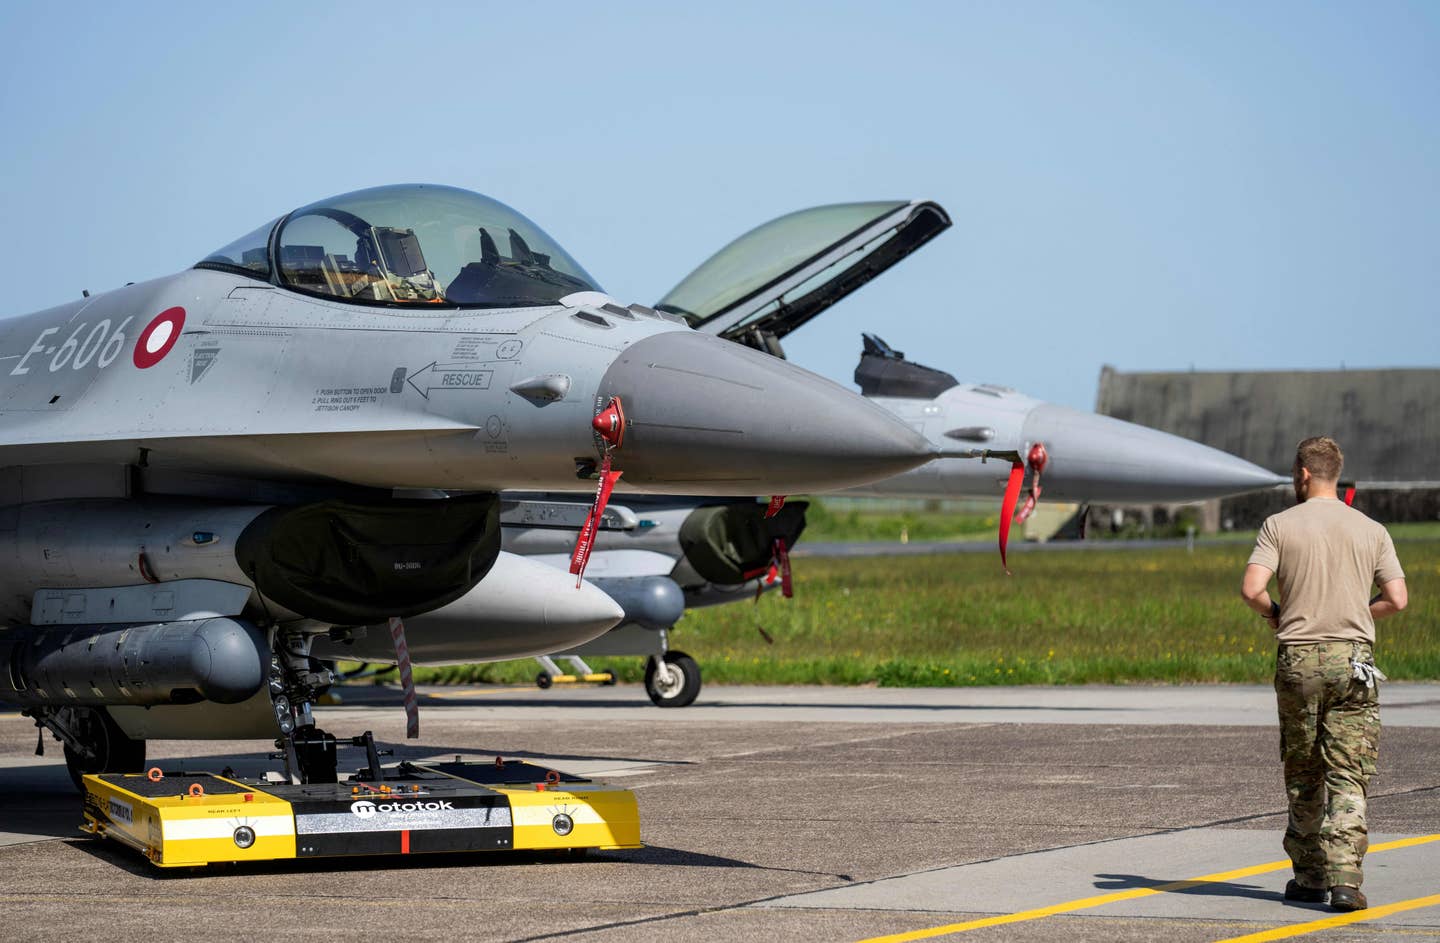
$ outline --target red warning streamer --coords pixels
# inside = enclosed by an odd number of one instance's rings
[[[406,735],[407,739],[419,738],[419,728],[418,701],[412,673],[412,667],[407,645],[403,620],[397,617],[391,617],[388,622],[397,659],[407,721]]]
[[[1343,499],[1346,506],[1353,506],[1354,499],[1356,494],[1356,487],[1352,485],[1347,487],[1344,492]]]
[[[601,520],[616,483],[624,472],[611,469],[611,455],[607,449],[599,473],[599,480],[595,500],[580,533],[572,555],[569,572],[577,576],[576,588],[580,587],[584,572],[593,548],[595,537]]]
[[[767,519],[775,517],[784,506],[787,495],[773,495],[767,506],[764,516]]]
[[[773,545],[774,549],[774,557],[780,573],[782,594],[784,598],[794,598],[792,574],[786,541],[782,538],[776,538]]]
[[[1025,471],[1024,463],[1016,459],[1012,464],[1003,499],[999,523],[999,548],[1003,566],[1007,575],[1012,575],[1008,567],[1007,552],[1009,534]]]
[[[1037,442],[1031,448],[1027,456],[1027,460],[1032,476],[1030,492],[1022,506],[1015,516],[1015,520],[1022,523],[1027,520],[1035,508],[1039,498],[1042,494],[1041,477],[1048,463],[1048,454],[1043,444]]]

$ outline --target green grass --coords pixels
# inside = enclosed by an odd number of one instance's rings
[[[756,604],[743,603],[690,612],[672,634],[672,645],[698,658],[708,683],[878,684],[886,686],[1151,682],[1266,682],[1273,671],[1273,642],[1267,626],[1238,600],[1239,579],[1251,546],[1246,542],[1198,546],[1193,555],[1182,548],[1026,554],[1013,556],[1014,577],[1005,577],[996,558],[983,554],[795,560],[796,596],[790,601],[770,592]],[[1376,662],[1393,679],[1440,679],[1440,538],[1410,536],[1397,528],[1400,555],[1407,572],[1412,603],[1405,613],[1379,624]],[[530,681],[538,669],[533,661],[417,670],[417,677],[428,682]],[[616,670],[623,680],[639,680],[644,669],[640,658],[611,658],[593,662]],[[760,625],[775,641],[768,645],[755,626]]]
[[[848,505],[832,506],[816,499],[808,499],[811,503],[806,515],[806,529],[801,541],[822,542],[878,541],[898,542],[903,534],[914,541],[953,541],[981,539],[994,534],[998,526],[999,502],[987,512],[980,510],[943,510],[933,507],[928,510],[922,502],[908,510],[875,510]]]
[[[896,501],[879,503],[854,500],[839,501],[808,498],[807,526],[800,544],[812,542],[899,542],[903,532],[910,541],[965,541],[994,538],[998,527],[999,497],[992,502],[977,500],[953,501]],[[1108,528],[1092,520],[1093,537],[1101,539],[1159,537],[1168,538],[1185,537],[1187,523],[1193,523],[1195,514],[1182,512],[1176,521],[1158,528],[1147,536],[1131,524],[1126,531],[1112,535]],[[1440,521],[1388,525],[1396,539],[1440,538]],[[1250,529],[1200,537],[1202,541],[1254,541],[1256,530]]]

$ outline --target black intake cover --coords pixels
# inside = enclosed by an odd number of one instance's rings
[[[808,502],[794,501],[786,503],[773,519],[763,517],[767,506],[756,503],[744,503],[702,506],[689,515],[681,526],[679,540],[687,561],[704,580],[721,585],[733,585],[745,582],[744,574],[769,564],[773,556],[773,541],[784,537],[787,547],[793,547],[804,529]]]
[[[499,500],[495,494],[431,500],[394,500],[369,504],[335,500],[290,508],[276,508],[262,514],[243,531],[236,546],[236,559],[264,596],[306,617],[339,625],[375,624],[393,616],[406,617],[435,609],[463,596],[489,571],[500,553]]]

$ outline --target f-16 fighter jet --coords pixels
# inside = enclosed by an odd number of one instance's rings
[[[315,728],[311,706],[333,678],[311,653],[316,638],[340,649],[380,639],[402,666],[461,634],[474,658],[507,658],[556,650],[601,633],[624,615],[612,599],[574,576],[500,553],[501,489],[606,489],[613,485],[660,493],[747,495],[835,489],[897,474],[938,454],[921,435],[843,388],[763,354],[694,331],[679,316],[611,300],[576,261],[528,219],[494,200],[452,187],[396,186],[359,191],[301,207],[233,242],[180,273],[0,322],[0,618],[0,693],[62,742],[71,772],[139,770],[146,738],[281,736],[293,779],[334,781],[336,739]]]
[[[1273,487],[1289,481],[1245,460],[1189,440],[1141,426],[1040,401],[1000,385],[960,382],[948,373],[913,363],[871,334],[854,377],[863,395],[925,434],[939,448],[1007,451],[1013,460],[987,463],[944,458],[887,479],[850,489],[850,493],[883,497],[1003,497],[1001,554],[1013,510],[1023,517],[1038,498],[1119,503],[1188,502]],[[699,329],[783,358],[780,340],[951,226],[947,213],[936,203],[891,201],[822,206],[790,214],[756,228],[723,248],[677,285],[655,307],[664,313],[681,316]],[[673,500],[630,505],[645,526],[618,521],[598,538],[597,579],[628,611],[618,629],[579,648],[582,654],[650,654],[646,680],[651,699],[663,706],[682,706],[692,701],[701,681],[693,659],[668,649],[666,631],[686,608],[751,597],[777,538],[791,546],[803,527],[803,507],[790,506],[786,520],[766,520],[759,505]],[[541,526],[506,528],[506,548],[563,567],[562,536]],[[917,321],[906,329],[922,337],[925,325]],[[1017,509],[1027,476],[1029,495]]]
[[[871,335],[855,377],[863,394],[939,444],[1018,452],[1034,493],[1037,477],[1047,498],[1132,503],[1185,502],[1281,486],[1289,480],[1227,453],[1164,432],[1052,404],[988,383],[961,383],[949,374],[912,363]],[[698,329],[783,357],[780,340],[948,228],[951,220],[937,203],[892,201],[821,206],[780,217],[736,239],[687,276],[657,304],[658,310],[683,317]],[[1004,464],[942,460],[854,490],[875,496],[986,497],[1002,494],[1009,480]],[[912,335],[923,336],[923,323],[908,327]]]

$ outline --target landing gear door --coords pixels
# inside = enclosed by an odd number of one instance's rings
[[[939,204],[923,201],[886,201],[820,206],[783,216],[746,233],[719,251],[671,290],[657,305],[658,309],[685,317],[694,328],[780,355],[778,340],[893,265],[950,226],[951,220]]]

